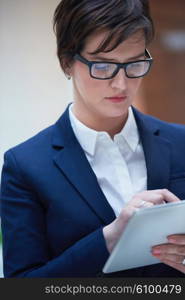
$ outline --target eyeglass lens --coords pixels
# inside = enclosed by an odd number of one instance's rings
[[[103,79],[112,77],[115,74],[119,67],[115,64],[111,63],[94,63],[91,68],[91,73],[93,77],[99,78]],[[150,66],[150,63],[147,61],[143,61],[139,62],[138,60],[138,62],[127,64],[124,68],[127,76],[132,78],[142,76],[147,72]]]

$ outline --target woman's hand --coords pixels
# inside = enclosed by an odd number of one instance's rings
[[[120,214],[113,222],[103,228],[103,232],[107,247],[108,251],[111,253],[113,249],[120,237],[123,231],[124,231],[129,220],[135,211],[143,207],[150,207],[154,205],[161,204],[167,202],[176,202],[181,200],[172,193],[166,189],[159,189],[157,190],[153,190],[141,192],[137,194],[125,205]]]
[[[154,246],[152,249],[152,255],[159,259],[161,262],[166,264],[180,271],[185,274],[185,234],[178,234],[174,235],[167,236],[169,243]]]

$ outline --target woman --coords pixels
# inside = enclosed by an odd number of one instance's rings
[[[4,273],[6,277],[90,277],[103,276],[102,269],[105,263],[135,210],[142,207],[148,207],[166,202],[175,202],[185,198],[184,177],[184,150],[185,130],[184,126],[169,124],[142,114],[132,107],[132,103],[144,76],[149,72],[152,62],[147,46],[153,36],[153,24],[149,13],[148,2],[140,0],[115,1],[105,0],[63,0],[57,7],[54,17],[54,24],[57,38],[58,56],[62,68],[68,78],[72,78],[74,90],[74,102],[70,104],[57,122],[37,135],[6,153],[2,176],[1,209],[3,239]],[[185,270],[183,263],[185,256],[185,235],[168,236],[169,243],[151,248],[151,252],[159,259],[159,264],[115,273],[108,276],[158,277],[184,276]]]

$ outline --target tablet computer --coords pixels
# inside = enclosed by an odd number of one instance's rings
[[[161,262],[151,254],[151,247],[155,245],[162,244],[167,242],[167,236],[173,234],[181,234],[185,233],[185,201],[176,202],[156,205],[149,208],[142,208],[136,211],[130,219],[124,231],[109,257],[103,268],[103,272],[106,273],[115,272],[128,269],[149,265]]]

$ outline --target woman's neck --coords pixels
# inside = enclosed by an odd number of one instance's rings
[[[127,120],[128,116],[128,110],[125,116],[105,118],[98,116],[93,115],[85,113],[86,112],[80,113],[79,113],[74,104],[72,108],[72,110],[76,118],[86,126],[96,131],[103,131],[108,133],[111,137],[112,138],[118,133],[121,131],[125,124]]]

